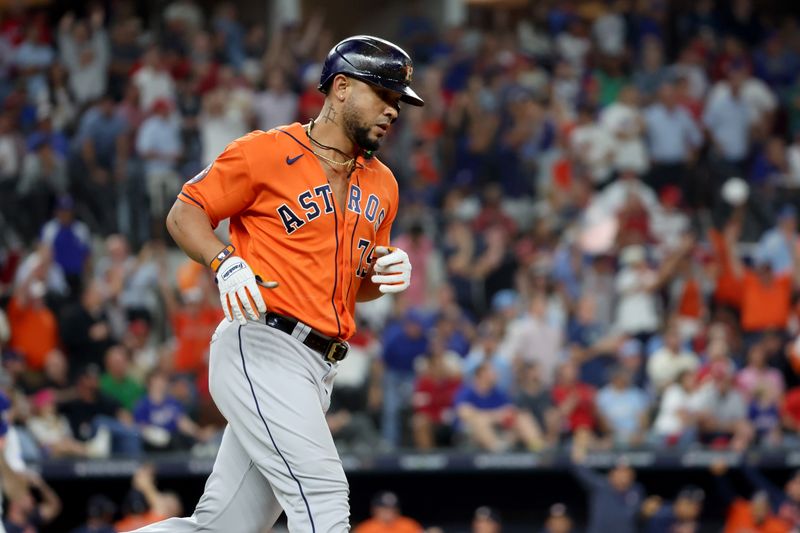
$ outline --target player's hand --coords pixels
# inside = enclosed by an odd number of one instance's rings
[[[398,248],[391,247],[377,246],[374,252],[377,258],[374,267],[374,273],[370,280],[379,286],[380,293],[399,293],[409,288],[412,268],[407,253]]]
[[[246,324],[248,317],[254,320],[258,320],[261,314],[266,312],[266,305],[258,287],[256,276],[250,267],[241,257],[231,256],[221,264],[217,272],[216,279],[220,295],[221,304],[226,317],[231,322],[234,318],[242,325]]]

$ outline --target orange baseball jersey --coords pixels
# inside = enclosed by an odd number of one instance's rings
[[[269,310],[293,317],[332,337],[347,339],[355,332],[354,309],[359,286],[369,271],[375,246],[389,244],[391,227],[398,209],[398,185],[391,171],[376,158],[358,159],[359,164],[350,177],[345,207],[337,205],[321,164],[308,145],[304,125],[296,123],[266,131],[254,131],[232,142],[212,164],[184,185],[178,199],[203,209],[215,227],[223,219],[230,218],[230,238],[237,252],[262,279],[279,281],[278,288],[261,290]]]

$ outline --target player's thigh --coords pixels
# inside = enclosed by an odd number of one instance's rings
[[[224,354],[228,362],[220,360],[214,363],[212,354],[212,392],[223,415],[227,418],[243,447],[267,479],[288,517],[290,529],[298,531],[344,531],[349,520],[348,487],[346,478],[325,418],[320,389],[314,367],[305,367],[296,359],[302,357],[290,336],[273,334],[265,328],[255,325],[236,328],[235,349],[239,360],[235,364],[229,353]],[[217,341],[225,344],[227,353],[231,351],[229,330]]]

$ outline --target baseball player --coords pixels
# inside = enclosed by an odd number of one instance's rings
[[[424,103],[411,88],[412,61],[400,47],[376,37],[355,36],[338,43],[327,55],[318,89],[327,95],[320,115],[306,125],[296,124],[251,133],[231,143],[211,165],[184,186],[168,216],[167,225],[172,237],[191,258],[214,268],[225,318],[211,338],[209,375],[210,393],[228,422],[215,465],[192,517],[174,518],[137,530],[141,532],[194,532],[255,533],[270,527],[285,510],[290,532],[333,533],[349,531],[348,484],[325,418],[338,364],[348,355],[347,339],[355,333],[354,304],[407,289],[412,269],[405,251],[389,247],[391,227],[398,210],[398,186],[390,170],[373,156],[399,113],[401,102],[421,107]],[[212,230],[224,218],[230,218],[230,243],[219,242]]]

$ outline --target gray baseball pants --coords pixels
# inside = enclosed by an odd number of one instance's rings
[[[223,320],[211,340],[209,369],[210,391],[215,403],[228,422],[212,472],[206,483],[204,492],[192,516],[184,518],[173,518],[136,530],[140,533],[187,533],[191,532],[258,533],[272,526],[282,511],[286,512],[289,530],[294,533],[339,533],[349,531],[349,487],[325,417],[337,368],[296,338],[258,322],[250,321],[244,326]]]

